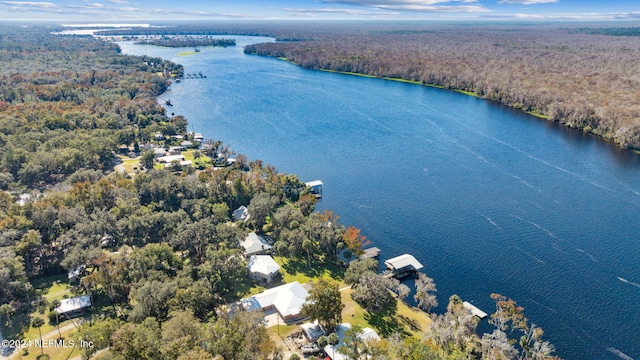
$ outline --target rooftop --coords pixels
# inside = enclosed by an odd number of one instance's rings
[[[466,301],[463,302],[463,307],[468,310],[475,316],[476,316],[481,319],[487,318],[488,314],[484,312],[470,303]]]
[[[398,270],[410,267],[417,271],[423,268],[423,265],[419,261],[415,259],[415,257],[409,254],[404,254],[385,261],[385,265],[390,268],[394,270]]]
[[[249,271],[252,273],[258,273],[266,275],[277,273],[280,269],[280,267],[270,255],[252,255],[249,260],[248,265]]]
[[[246,237],[240,244],[244,250],[245,255],[249,256],[272,248],[272,246],[267,243],[262,237],[258,235],[254,232],[250,232]]]
[[[306,301],[308,294],[307,290],[297,281],[266,290],[261,293],[248,298],[240,299],[243,306],[247,311],[262,309],[272,306],[276,309],[281,316],[285,318],[289,316],[296,316],[300,314],[302,306]]]
[[[234,210],[233,214],[234,220],[239,221],[247,221],[250,217],[246,206],[242,205],[238,209]]]
[[[60,301],[60,306],[55,309],[56,312],[61,313],[66,313],[75,311],[83,309],[91,306],[91,300],[89,295],[83,295],[85,296],[73,297],[75,298],[64,299]]]

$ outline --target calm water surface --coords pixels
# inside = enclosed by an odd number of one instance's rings
[[[197,55],[177,58],[176,54],[186,49],[167,49],[121,43],[125,53],[158,56],[184,64],[186,73],[202,72],[208,78],[182,81],[163,96],[175,105],[167,111],[187,116],[192,130],[232,145],[237,152],[275,165],[280,171],[298,174],[303,181],[321,179],[324,183],[324,196],[317,208],[335,210],[345,224],[357,225],[382,252],[383,260],[407,252],[415,255],[438,285],[440,307],[435,310],[443,313],[449,296],[455,293],[489,313],[495,309],[489,294],[496,292],[514,299],[525,308],[526,317],[545,330],[545,337],[556,346],[558,355],[568,359],[640,359],[640,157],[600,141],[492,103],[448,91],[395,82],[301,69],[284,61],[242,54],[242,45],[272,40],[263,38],[235,37],[239,46],[232,48],[205,48]]]

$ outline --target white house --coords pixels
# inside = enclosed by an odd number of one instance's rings
[[[248,265],[249,273],[251,278],[258,282],[262,284],[267,284],[273,281],[279,274],[280,267],[270,255],[252,255],[249,260]]]
[[[244,254],[248,257],[252,255],[265,254],[271,251],[272,246],[263,238],[254,232],[250,232],[244,240],[240,241],[240,245],[244,250]]]
[[[161,163],[170,163],[174,161],[184,161],[185,159],[183,155],[167,155],[169,156],[164,156],[157,158],[157,161]]]
[[[348,323],[342,323],[337,326],[335,332],[339,339],[339,343],[336,345],[328,345],[324,347],[325,354],[332,360],[348,360],[347,356],[339,352],[338,349],[344,345],[345,332],[351,329],[352,325]],[[362,331],[357,337],[363,341],[367,341],[371,340],[378,341],[381,339],[374,329],[373,329],[367,327],[362,329]]]
[[[66,299],[60,300],[60,305],[54,310],[60,314],[64,314],[70,317],[76,316],[80,314],[92,305],[91,300],[89,295],[82,296]]]
[[[282,318],[286,321],[294,321],[302,318],[301,311],[303,305],[309,295],[306,289],[297,281],[266,290],[259,294],[246,298],[240,300],[242,305],[247,311],[258,310],[258,309],[265,310],[275,309]]]

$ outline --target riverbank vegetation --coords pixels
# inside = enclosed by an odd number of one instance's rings
[[[481,337],[475,334],[477,323],[454,296],[446,312],[421,323],[406,304],[397,302],[410,294],[407,286],[378,274],[371,261],[355,262],[345,270],[344,259],[354,259],[368,241],[357,228],[340,224],[337,214],[313,212],[316,199],[296,176],[278,172],[273,166],[238,155],[234,164],[226,163],[230,148],[210,139],[189,156],[224,160],[225,166],[202,165],[200,170],[187,166],[156,170],[148,145],[169,145],[187,136],[187,120],[181,116],[168,116],[155,100],[182,71],[182,66],[156,58],[120,55],[117,46],[88,37],[62,37],[49,34],[50,28],[3,27],[0,39],[0,159],[0,309],[2,334],[9,339],[44,338],[91,341],[92,347],[51,349],[60,358],[80,349],[85,359],[106,348],[99,359],[283,359],[282,350],[264,326],[262,313],[240,311],[231,304],[255,290],[256,285],[248,276],[246,259],[238,242],[254,231],[268,236],[288,279],[305,279],[327,288],[332,316],[323,319],[330,327],[351,314],[356,326],[367,324],[376,328],[386,338],[365,348],[389,359],[500,358],[549,358],[553,348],[540,338],[542,332],[529,324],[513,301],[496,294],[495,332]],[[63,299],[87,294],[93,302],[86,322],[62,323],[53,311]],[[141,156],[144,168],[131,176],[114,170],[121,149]],[[420,308],[430,310],[434,305],[435,283],[420,276],[415,298]],[[349,296],[344,309],[337,302],[336,283],[354,286],[339,297]],[[245,205],[250,216],[247,221],[233,221],[232,211]],[[79,274],[77,284],[69,285],[68,271]],[[310,309],[310,316],[324,315],[322,310]],[[346,343],[359,346],[355,337]]]
[[[160,46],[165,47],[194,47],[215,46],[220,47],[235,46],[236,44],[234,39],[224,39],[214,38],[207,36],[171,36],[173,37],[164,36],[159,38],[152,38],[137,40],[135,44]]]

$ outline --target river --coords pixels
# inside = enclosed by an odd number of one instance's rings
[[[558,355],[567,359],[640,359],[640,156],[587,135],[541,120],[500,105],[450,91],[397,82],[302,69],[285,61],[243,54],[242,45],[273,39],[234,36],[239,46],[227,48],[202,48],[199,54],[180,58],[177,53],[185,50],[120,43],[124,53],[157,56],[183,64],[187,73],[203,73],[207,79],[184,79],[163,96],[175,105],[167,110],[187,117],[191,130],[232,145],[236,152],[275,165],[280,171],[298,174],[303,181],[322,179],[324,196],[316,208],[334,210],[344,223],[359,227],[375,246],[381,248],[383,259],[411,252],[425,266],[424,271],[437,282],[440,306],[433,311],[444,312],[449,295],[457,294],[490,314],[495,308],[490,293],[499,293],[516,300],[533,323],[545,329],[545,338],[556,346]]]

